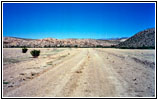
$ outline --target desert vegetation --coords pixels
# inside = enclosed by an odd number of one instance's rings
[[[123,41],[121,40],[105,40],[83,39],[67,39],[59,40],[50,38],[38,40],[31,40],[14,38],[6,37],[4,40],[4,47],[15,47],[13,48],[3,48],[3,96],[8,97],[17,97],[21,96],[26,97],[87,97],[149,97],[155,97],[155,42],[155,29],[150,29],[139,32],[135,35]],[[22,52],[20,47],[24,45],[27,47],[22,48]]]
[[[35,58],[37,58],[40,54],[40,50],[33,50],[29,53]]]
[[[155,96],[155,83],[154,85],[155,77],[155,53],[153,49],[144,50],[136,49],[126,49],[104,48],[35,48],[29,48],[27,53],[21,53],[21,48],[4,48],[3,56],[3,97],[17,97],[21,96],[30,97],[34,96],[41,97],[67,97],[71,96],[76,97],[91,97],[89,96],[98,97],[107,97],[116,96],[127,97],[125,96],[134,97],[151,97]],[[40,56],[36,59],[32,58],[32,56],[37,57],[39,54],[40,51]],[[10,60],[14,58],[14,61]],[[31,51],[33,55],[30,54]]]
[[[26,53],[28,49],[25,47],[22,48],[22,53]]]

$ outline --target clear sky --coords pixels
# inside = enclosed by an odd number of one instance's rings
[[[148,28],[155,28],[155,3],[3,3],[3,36],[11,36],[15,37],[28,38],[39,39],[48,37],[61,39],[66,38],[84,38],[103,39],[108,38],[125,37],[129,37],[133,35],[138,32]]]

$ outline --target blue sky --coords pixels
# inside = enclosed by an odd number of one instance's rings
[[[99,39],[108,38],[125,37],[129,37],[133,35],[138,32],[148,28],[155,28],[155,3],[3,3],[3,36],[11,36],[15,37],[28,38],[39,39],[48,37],[61,39],[66,38],[86,38]]]

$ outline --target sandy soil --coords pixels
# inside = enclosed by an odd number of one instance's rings
[[[26,54],[21,53],[21,49],[5,48],[3,50],[3,96],[6,97],[155,97],[155,50],[133,50],[104,48],[69,48],[59,49],[45,48],[41,49],[41,55],[37,58],[32,58],[29,51],[34,48],[30,48]]]

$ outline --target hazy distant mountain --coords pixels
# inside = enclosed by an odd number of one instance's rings
[[[8,37],[4,37],[3,40],[3,47],[19,47],[23,46],[32,47],[102,47],[107,46],[116,45],[120,42],[115,42],[108,40],[103,41],[103,40],[87,39],[57,39],[53,38],[37,39],[26,39],[22,38]]]
[[[122,37],[120,38],[111,38],[99,39],[97,40],[117,40],[128,39],[128,37]]]
[[[155,28],[150,28],[152,29],[149,29],[139,32],[125,41],[120,43],[118,46],[119,47],[136,47],[134,48],[141,47],[155,47]]]

